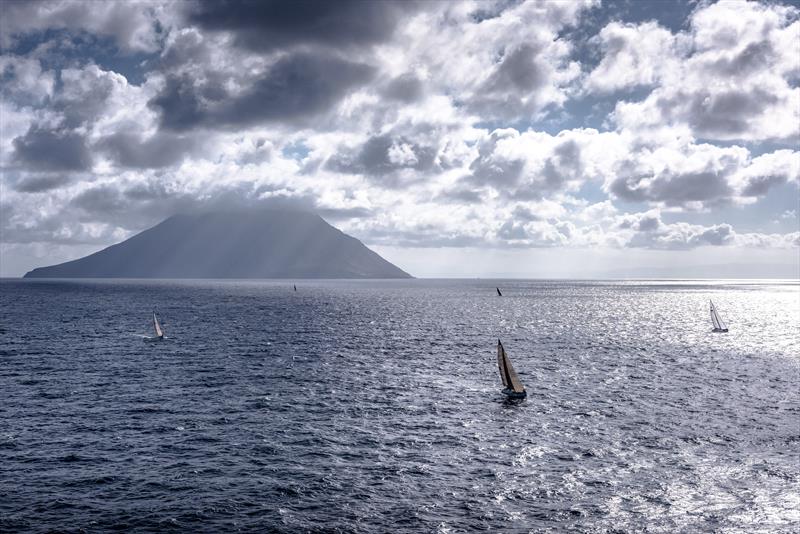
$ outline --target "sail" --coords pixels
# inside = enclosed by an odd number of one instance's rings
[[[727,326],[724,322],[720,317],[712,301],[710,301],[710,313],[713,326],[715,330],[727,331]]]
[[[507,377],[508,375],[505,364],[506,358],[504,349],[500,341],[498,340],[497,352],[498,364],[500,374],[504,387],[509,387],[509,381]]]
[[[163,337],[163,332],[160,326],[156,316],[155,312],[153,312],[153,321],[155,332],[157,337]]]
[[[501,378],[505,387],[512,390],[516,393],[521,393],[525,391],[524,387],[518,377],[506,354],[501,342],[498,339],[498,363],[500,370]]]
[[[498,296],[502,296],[502,294],[500,290],[499,291],[499,287],[496,287],[496,289]]]

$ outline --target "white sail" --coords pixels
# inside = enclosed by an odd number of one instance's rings
[[[721,318],[718,313],[712,301],[710,301],[710,314],[713,327],[715,331],[722,331],[724,332],[728,330],[727,326]]]
[[[523,393],[525,390],[504,350],[502,344],[498,339],[498,364],[503,385],[516,393]]]
[[[164,335],[157,318],[155,312],[153,312],[153,322],[156,336],[160,338]]]

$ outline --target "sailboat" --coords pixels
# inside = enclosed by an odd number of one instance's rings
[[[296,293],[297,289],[296,285],[292,286],[294,287],[294,290]]]
[[[496,287],[497,294],[498,296],[502,296],[502,294],[500,290],[499,291],[499,287]]]
[[[153,324],[155,335],[154,337],[145,338],[145,341],[151,342],[156,341],[162,341],[165,339],[163,331],[156,316],[155,312],[153,312]]]
[[[710,313],[711,319],[713,326],[713,332],[719,332],[723,333],[728,332],[728,328],[724,321],[720,317],[712,301],[710,301]]]
[[[524,387],[518,377],[506,354],[503,346],[500,340],[498,340],[497,351],[498,365],[500,374],[504,388],[502,392],[511,399],[524,399],[527,395]]]

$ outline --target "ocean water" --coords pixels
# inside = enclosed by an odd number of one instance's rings
[[[719,281],[606,282],[447,280],[375,281],[298,281],[295,293],[291,281],[5,281],[0,282],[0,532],[98,532],[110,530],[218,532],[459,532],[479,530],[506,532],[800,532],[800,286],[797,282]],[[508,404],[502,397],[494,350],[500,337],[529,394],[524,403]],[[169,339],[162,343],[144,343],[155,308]],[[708,311],[710,297],[730,327],[729,334],[712,334]]]

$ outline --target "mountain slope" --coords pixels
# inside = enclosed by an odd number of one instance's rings
[[[82,277],[139,278],[411,278],[408,274],[382,258],[359,241],[331,226],[316,214],[301,211],[272,209],[268,210],[237,212],[217,212],[193,215],[177,215],[120,243],[80,259],[52,266],[37,268],[27,273],[25,277],[59,278]]]

